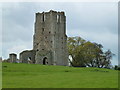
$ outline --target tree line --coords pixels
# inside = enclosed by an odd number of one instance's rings
[[[69,60],[72,66],[77,67],[91,67],[106,68],[110,68],[111,64],[111,61],[110,61],[115,54],[113,54],[110,50],[104,51],[103,50],[103,46],[100,44],[84,40],[83,38],[79,37],[68,37],[67,41],[67,45],[69,54],[72,58],[72,62],[69,58]]]

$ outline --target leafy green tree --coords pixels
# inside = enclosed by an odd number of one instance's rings
[[[80,52],[82,47],[81,47],[86,41],[80,37],[68,37],[68,38],[67,42],[69,55],[71,55],[72,59],[72,61],[70,61],[71,65],[76,67],[81,66],[85,66],[84,63],[83,59],[84,61],[83,57],[84,59],[84,57],[81,52]]]
[[[84,43],[84,45],[82,47],[83,50],[82,51],[84,57],[84,61],[86,65],[86,66],[91,67],[95,67],[96,65],[95,66],[97,54],[99,54],[98,51],[99,51],[95,44],[88,41],[89,42]]]
[[[111,61],[110,61],[112,58],[112,56],[116,55],[114,54],[109,50],[107,50],[107,51],[103,53],[101,57],[103,57],[100,63],[102,69],[104,67],[105,68],[109,68],[111,63]]]
[[[71,61],[70,62],[72,66],[77,67],[75,66],[80,67],[86,67],[84,66],[92,67],[105,68],[109,68],[111,63],[111,61],[110,61],[113,55],[113,53],[109,50],[105,52],[103,52],[102,48],[104,47],[101,44],[93,43],[89,41],[87,41],[83,39],[80,37],[69,37],[68,40],[67,44],[68,46],[69,56],[70,54],[73,60]]]
[[[118,70],[118,66],[116,64],[114,68],[116,70]]]

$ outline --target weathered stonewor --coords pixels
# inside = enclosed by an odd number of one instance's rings
[[[20,57],[18,58],[20,58],[20,62],[23,63],[27,63],[32,62],[30,63],[35,63],[35,57],[36,51],[34,50],[26,50],[20,53]]]
[[[40,64],[57,65],[63,65],[67,66],[68,64],[68,54],[66,42],[67,42],[66,27],[66,17],[64,13],[65,12],[60,12],[52,11],[52,10],[48,12],[36,13],[35,28],[33,39],[33,50],[29,51],[24,51],[21,53],[20,54],[20,61],[21,59],[23,63],[27,63],[28,58],[32,60],[34,62],[32,63]],[[34,53],[30,51],[34,51],[36,53]]]
[[[17,54],[13,53],[11,53],[10,55],[9,53],[9,58],[8,62],[15,63],[17,62]]]

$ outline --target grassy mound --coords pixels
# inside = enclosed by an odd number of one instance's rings
[[[62,66],[52,66],[33,64],[27,64],[19,63],[21,64],[9,63],[3,63],[2,66],[3,73],[2,74],[2,87],[5,88],[117,88],[118,86],[118,71],[108,69],[94,68],[78,68]]]

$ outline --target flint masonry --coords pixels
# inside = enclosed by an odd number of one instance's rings
[[[28,63],[28,61],[31,61],[31,63],[40,64],[56,65],[60,65],[67,66],[68,64],[68,58],[67,43],[66,26],[66,17],[64,12],[58,12],[50,10],[49,12],[36,13],[35,26],[35,28],[33,38],[33,50],[27,50],[20,53],[20,58],[21,62],[26,63]]]

